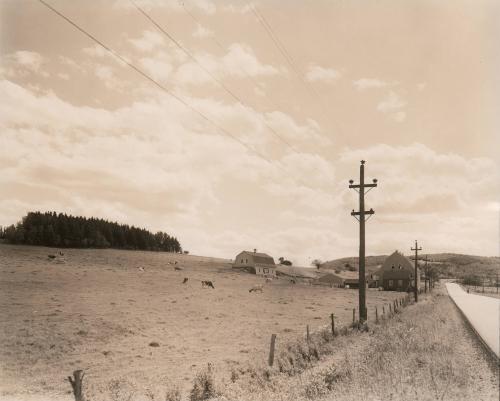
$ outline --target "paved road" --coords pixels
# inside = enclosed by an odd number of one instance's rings
[[[458,284],[452,283],[446,283],[448,293],[465,315],[471,324],[494,353],[499,357],[500,339],[500,299],[473,294],[467,294]]]

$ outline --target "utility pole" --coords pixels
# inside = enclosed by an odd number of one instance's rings
[[[412,252],[414,249],[415,253],[415,268],[414,287],[414,294],[415,302],[418,302],[418,287],[417,289],[418,281],[418,251],[422,250],[421,246],[419,249],[417,240],[415,240],[415,248],[411,248]]]
[[[360,183],[355,185],[353,179],[349,180],[349,188],[354,189],[359,193],[359,211],[352,210],[351,215],[355,217],[359,222],[359,301],[359,321],[361,323],[367,320],[366,297],[365,257],[365,221],[369,219],[375,212],[371,208],[369,211],[365,211],[365,204],[364,200],[365,194],[375,187],[377,187],[377,179],[373,179],[371,184],[365,184],[364,177],[364,166],[365,162],[363,159],[360,163]],[[365,188],[370,188],[366,191],[365,193]],[[368,214],[368,218],[364,217]]]
[[[424,269],[425,275],[424,279],[425,283],[425,293],[427,293],[427,289],[428,275],[428,266],[427,261],[428,263],[427,254],[425,257],[425,265]],[[429,284],[429,291],[430,289],[430,282]]]

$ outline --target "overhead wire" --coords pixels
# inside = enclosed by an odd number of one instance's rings
[[[250,107],[237,95],[210,71],[202,65],[195,56],[170,33],[164,28],[149,14],[133,0],[129,0],[140,13],[146,18],[161,32],[166,36],[185,54],[194,62],[210,77],[227,93],[237,102],[244,107]],[[294,152],[298,154],[300,153],[285,139],[263,119],[263,123],[273,135],[290,148]]]
[[[293,58],[268,21],[261,11],[260,12],[255,4],[247,1],[247,5],[252,11],[257,20],[269,37],[281,55],[283,57],[294,73],[308,91],[312,98],[316,98],[321,106],[323,117],[330,121],[331,121],[327,114],[327,109],[322,98],[314,87],[304,80],[302,71]],[[338,122],[332,121],[335,125],[339,126]]]
[[[222,127],[209,117],[170,90],[115,51],[110,47],[58,10],[44,0],[39,0],[37,1],[68,23],[84,35],[96,43],[118,60],[129,67],[148,81],[153,84],[171,97],[202,118],[217,130],[237,142],[251,152],[271,165],[277,167],[288,175],[288,173],[284,167],[275,161],[273,161],[224,128]],[[317,190],[295,178],[295,181],[299,181],[304,186],[314,191]]]

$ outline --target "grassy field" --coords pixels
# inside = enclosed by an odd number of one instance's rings
[[[32,399],[71,400],[70,385],[64,378],[78,368],[86,371],[86,384],[94,400],[123,400],[122,392],[153,396],[170,382],[178,384],[183,395],[187,393],[196,374],[210,362],[221,377],[230,377],[231,373],[248,363],[261,363],[266,361],[271,333],[276,333],[278,353],[289,342],[304,336],[306,325],[310,325],[312,331],[329,324],[330,313],[335,313],[338,325],[347,324],[352,320],[352,310],[357,304],[357,290],[333,289],[303,284],[292,285],[289,280],[279,279],[264,285],[264,293],[249,293],[248,288],[264,280],[254,275],[232,271],[228,260],[174,254],[107,250],[64,250],[64,260],[49,260],[47,255],[58,250],[38,247],[0,245],[0,399]],[[401,294],[369,290],[368,295],[369,314],[373,319],[375,306],[386,305]],[[214,281],[215,290],[201,288],[201,279]],[[172,263],[175,259],[183,270],[175,271]],[[181,283],[185,277],[190,278],[186,285]]]

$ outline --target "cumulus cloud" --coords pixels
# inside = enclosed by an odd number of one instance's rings
[[[403,108],[406,104],[395,92],[391,91],[385,99],[378,103],[377,108],[377,110],[383,113],[386,113],[391,112]]]
[[[149,74],[155,79],[159,81],[167,81],[171,74],[173,70],[173,61],[171,56],[164,52],[157,52],[154,57],[145,57],[140,59],[140,66]]]
[[[306,80],[310,82],[317,82],[332,83],[339,79],[341,75],[337,70],[331,68],[327,68],[316,65],[312,64],[314,65],[310,65],[306,74]]]
[[[50,74],[42,68],[45,61],[43,57],[39,53],[25,50],[20,50],[13,53],[5,55],[2,59],[1,72],[5,75],[10,77],[25,76],[30,73],[39,75],[40,76],[46,78],[50,76]]]
[[[357,150],[347,150],[342,153],[337,167],[346,184],[361,159],[367,160],[365,168],[367,179],[378,178],[380,185],[367,196],[367,207],[373,207],[376,213],[371,223],[374,247],[380,252],[389,252],[388,246],[394,249],[406,249],[409,241],[419,238],[425,244],[427,253],[445,249],[470,253],[492,253],[498,237],[497,226],[498,214],[487,207],[496,201],[500,192],[500,179],[498,166],[493,160],[486,158],[467,158],[451,153],[439,153],[424,145],[416,143],[406,146],[379,145]],[[342,208],[355,207],[357,202],[347,191],[341,200]],[[469,240],[483,231],[481,244]]]
[[[383,88],[393,84],[388,83],[384,81],[378,79],[368,78],[362,78],[355,81],[353,81],[353,85],[358,91],[362,91],[367,89],[376,88]]]
[[[197,24],[196,30],[194,31],[192,35],[193,37],[202,38],[213,36],[213,31],[212,31],[205,27],[200,24]]]
[[[144,30],[140,38],[133,39],[129,39],[129,42],[138,50],[142,52],[149,52],[158,47],[161,47],[165,41],[163,37],[160,33],[154,31]]]
[[[259,61],[252,48],[244,44],[235,43],[229,46],[228,51],[223,57],[219,58],[207,53],[199,53],[194,55],[195,58],[203,67],[214,75],[219,77],[223,76],[244,77],[247,75],[254,76],[272,76],[279,73],[278,69],[271,65],[265,64]],[[178,83],[203,83],[212,81],[211,77],[200,69],[196,62],[188,62],[179,66],[174,77]]]

